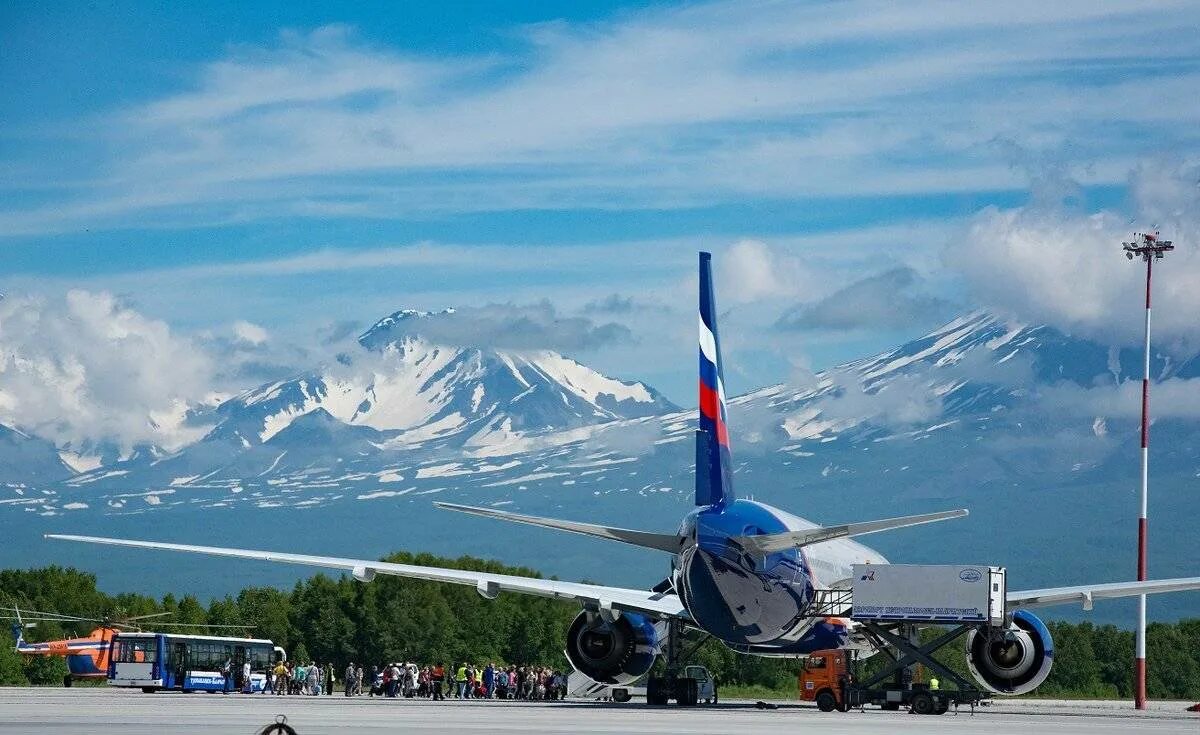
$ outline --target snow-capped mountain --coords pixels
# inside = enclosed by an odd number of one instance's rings
[[[303,415],[322,409],[346,424],[369,427],[387,435],[393,443],[414,444],[434,440],[472,447],[502,442],[518,436],[662,413],[675,407],[652,388],[640,382],[625,382],[607,377],[571,359],[551,351],[522,352],[488,349],[450,347],[426,341],[412,325],[431,314],[407,310],[384,317],[358,338],[365,355],[342,355],[335,366],[246,391],[217,408],[220,421],[214,435],[236,435],[249,446],[266,442]],[[401,323],[406,330],[397,336]]]

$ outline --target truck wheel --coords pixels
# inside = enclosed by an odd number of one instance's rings
[[[628,690],[623,688],[621,689],[614,689],[612,692],[612,697],[613,701],[620,703],[630,702],[631,696]]]
[[[946,699],[941,699],[936,702],[935,709],[935,714],[940,715],[945,715],[949,708],[949,703]]]
[[[933,714],[935,710],[935,705],[932,696],[925,692],[919,692],[914,694],[911,700],[911,706],[912,712],[921,715],[926,715]]]
[[[149,686],[140,687],[142,692],[148,694],[152,694],[157,691],[157,687]]]
[[[837,708],[837,702],[836,698],[832,692],[828,690],[822,690],[817,696],[815,701],[821,712],[830,712]]]

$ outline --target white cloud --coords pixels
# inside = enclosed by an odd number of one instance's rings
[[[273,45],[232,47],[228,56],[181,73],[192,81],[185,89],[119,113],[105,131],[111,170],[96,175],[78,199],[0,214],[0,227],[12,233],[130,224],[131,217],[161,225],[252,220],[278,216],[401,217],[416,212],[595,207],[610,209],[689,206],[763,197],[774,199],[1019,188],[1022,181],[991,142],[1001,138],[1086,161],[1090,183],[1119,183],[1134,157],[1175,145],[1190,145],[1200,103],[1192,93],[1200,74],[1184,63],[1200,52],[1195,5],[1183,2],[1009,3],[1001,11],[981,4],[924,0],[899,7],[885,3],[719,2],[622,14],[612,21],[508,29],[517,42],[494,56],[423,55],[366,43],[344,26],[284,34]],[[1144,64],[1144,48],[1126,41],[1131,27],[1156,42],[1156,66]]]
[[[184,425],[186,406],[204,398],[212,388],[212,361],[189,340],[172,333],[165,323],[147,318],[109,294],[75,290],[54,301],[12,296],[0,303],[0,423],[19,427],[59,443],[115,442],[127,449],[143,441],[171,447],[197,438],[204,429]]]
[[[231,326],[236,339],[247,344],[256,346],[266,343],[269,338],[269,332],[262,326],[243,320],[238,320]]]
[[[762,241],[743,239],[727,248],[718,262],[719,280],[718,293],[732,303],[746,303],[769,298],[792,297],[812,291],[816,286],[817,278],[805,261],[781,248],[773,247]]]
[[[1155,265],[1153,328],[1162,348],[1191,354],[1200,346],[1200,328],[1194,316],[1200,312],[1200,219],[1200,195],[1195,182],[1198,168],[1185,166],[1170,170],[1140,168],[1134,174],[1132,189],[1147,203],[1153,203],[1158,209],[1133,222],[1110,211],[1088,214],[1042,202],[1012,209],[987,208],[972,219],[964,235],[953,239],[944,253],[946,264],[962,274],[978,302],[1031,323],[1047,323],[1067,331],[1107,342],[1136,343],[1142,332],[1144,264],[1126,260],[1120,246],[1136,230],[1158,223],[1165,238],[1176,240],[1180,247]]]

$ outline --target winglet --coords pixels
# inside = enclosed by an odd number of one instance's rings
[[[732,461],[727,422],[728,416],[723,380],[723,372],[716,316],[716,308],[711,266],[711,253],[701,252],[699,256],[699,426],[696,436],[696,464],[695,505],[700,506],[720,505],[735,498],[732,479]]]

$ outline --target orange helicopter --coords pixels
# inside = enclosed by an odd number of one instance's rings
[[[75,679],[107,679],[111,643],[114,636],[124,630],[141,631],[138,622],[173,614],[164,612],[118,619],[106,618],[93,618],[46,612],[25,610],[23,616],[21,610],[15,607],[0,607],[0,611],[9,612],[8,618],[15,620],[11,628],[17,652],[24,655],[61,656],[65,657],[69,672],[63,679],[63,687],[70,687]],[[29,642],[24,639],[24,629],[35,626],[39,622],[53,622],[62,624],[93,623],[98,625],[87,636],[41,642]],[[246,629],[253,626],[194,624],[185,623],[155,622],[155,626],[170,627],[220,628]]]

